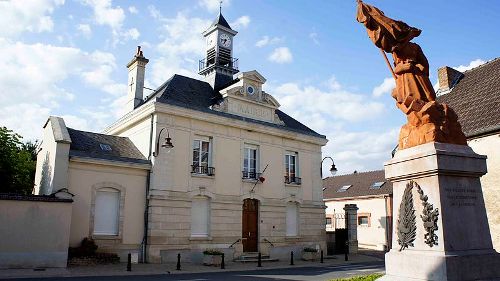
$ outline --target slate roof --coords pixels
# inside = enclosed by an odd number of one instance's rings
[[[217,111],[210,109],[211,106],[217,104],[222,98],[220,93],[213,90],[210,84],[204,81],[175,74],[149,96],[145,100],[143,104],[153,99],[157,102],[178,106],[203,112],[230,118],[290,131],[321,138],[327,138],[323,135],[319,134],[293,118],[279,110],[275,112],[285,125],[281,125],[240,116],[233,114]]]
[[[146,159],[142,153],[138,150],[129,138],[102,134],[76,130],[71,128],[67,128],[71,139],[70,150],[70,156],[76,156],[107,160],[126,162],[144,164],[150,164],[150,161]],[[110,146],[111,150],[105,150],[101,148],[101,144]]]
[[[323,179],[323,195],[324,199],[334,199],[358,197],[362,196],[381,195],[388,195],[392,194],[392,183],[385,179],[385,174],[384,170],[378,170],[376,171],[362,172],[331,177]],[[385,182],[380,189],[370,189],[371,185],[376,182]],[[341,187],[346,185],[353,185],[344,192],[337,192]]]
[[[212,24],[212,26],[219,24],[220,25],[224,27],[228,28],[232,30],[232,28],[231,28],[226,20],[220,12],[217,18],[216,18]]]
[[[480,66],[464,72],[462,77],[452,89],[449,93],[442,95],[437,98],[438,101],[450,105],[458,115],[460,124],[467,138],[494,132],[500,130],[500,58],[497,58]]]

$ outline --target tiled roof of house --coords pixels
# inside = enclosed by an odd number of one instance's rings
[[[462,77],[456,84],[449,93],[443,95],[436,98],[440,102],[445,103],[451,106],[457,114],[461,125],[466,137],[471,137],[494,132],[500,130],[500,58],[495,59],[480,66],[464,72]]]
[[[275,110],[278,116],[285,125],[281,125],[240,116],[228,113],[217,111],[210,109],[211,106],[217,104],[222,98],[219,92],[213,90],[210,84],[204,81],[199,80],[176,74],[155,90],[155,92],[147,97],[143,104],[150,100],[154,99],[158,102],[182,107],[235,119],[267,126],[322,138],[327,138],[323,135],[319,134],[280,110]]]
[[[331,177],[323,179],[323,198],[326,199],[351,198],[356,197],[376,195],[385,195],[392,194],[392,183],[385,179],[385,173],[382,169],[377,171],[361,172]],[[372,187],[375,183],[383,184],[378,188]],[[344,191],[338,192],[342,189],[347,189]]]
[[[70,150],[70,157],[73,156],[85,157],[99,159],[135,163],[144,164],[148,164],[150,163],[136,147],[129,138],[83,131],[76,130],[71,128],[67,128],[71,139]]]

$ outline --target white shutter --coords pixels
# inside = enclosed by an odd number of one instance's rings
[[[298,208],[296,203],[289,203],[287,204],[286,215],[286,235],[289,236],[298,236]]]
[[[197,197],[193,199],[192,203],[191,218],[191,237],[208,237],[209,231],[209,218],[210,214],[209,203],[209,199],[206,197]]]
[[[94,219],[94,234],[101,235],[118,235],[119,216],[119,212],[120,192],[116,190],[112,189],[104,189],[96,192],[95,208]]]

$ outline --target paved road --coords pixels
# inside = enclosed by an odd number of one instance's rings
[[[339,265],[335,265],[320,267],[303,267],[280,269],[259,270],[247,271],[238,271],[203,273],[172,274],[139,276],[118,276],[96,277],[80,277],[58,278],[51,278],[21,279],[24,281],[38,280],[55,281],[85,281],[89,280],[96,281],[116,281],[120,280],[129,281],[167,281],[165,280],[192,281],[231,280],[243,281],[252,280],[298,280],[313,281],[329,280],[337,278],[365,275],[377,272],[384,272],[384,262],[368,262],[355,264]]]

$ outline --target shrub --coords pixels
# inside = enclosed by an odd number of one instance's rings
[[[217,249],[205,249],[207,250],[203,251],[203,254],[206,255],[221,255],[224,253]]]
[[[79,247],[74,248],[70,247],[68,253],[69,258],[78,257],[86,257],[95,256],[96,252],[96,251],[98,247],[95,242],[92,238],[84,238],[81,243]]]
[[[330,281],[373,281],[383,276],[383,274],[377,273],[373,274],[372,274],[365,276],[360,276],[349,278],[335,279]]]

